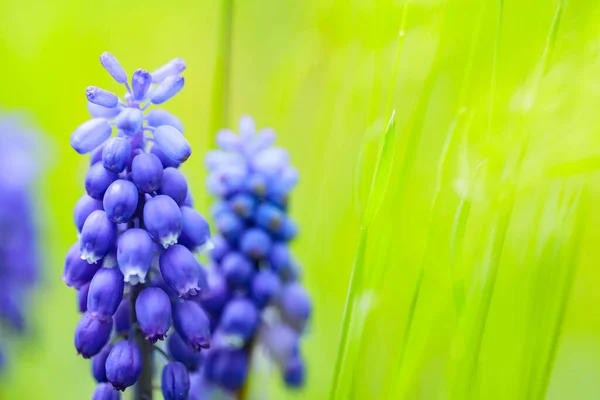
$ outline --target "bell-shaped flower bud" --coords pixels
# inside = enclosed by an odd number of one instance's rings
[[[298,232],[298,230],[297,226],[294,221],[293,221],[288,217],[286,217],[283,222],[283,224],[280,231],[277,236],[282,240],[287,241],[289,241],[293,239],[297,236]]]
[[[111,54],[105,51],[100,57],[100,61],[102,65],[118,83],[123,84],[127,83],[127,74],[121,66],[117,59]]]
[[[149,126],[157,128],[157,127],[165,125],[171,126],[175,128],[183,134],[184,132],[184,127],[179,118],[164,109],[154,108],[148,112],[147,117],[147,121]]]
[[[77,352],[87,359],[94,356],[99,353],[109,340],[113,325],[112,319],[103,322],[96,318],[91,317],[88,312],[81,317],[81,318],[76,328],[74,341]]]
[[[183,340],[177,332],[173,332],[167,339],[167,349],[171,359],[181,363],[189,370],[192,371],[198,370],[202,365],[204,357],[203,352],[196,352],[187,344]]]
[[[223,260],[221,266],[224,275],[228,283],[233,287],[244,288],[248,286],[254,274],[254,267],[251,261],[249,260],[241,254],[236,252],[231,252]]]
[[[125,337],[129,335],[131,327],[131,306],[130,302],[128,298],[124,298],[119,305],[113,317],[115,334]]]
[[[86,260],[82,259],[80,249],[80,243],[76,241],[71,247],[67,253],[65,261],[64,271],[62,280],[69,286],[79,290],[85,285],[90,282],[96,272],[102,267],[102,263],[97,263],[89,264]],[[87,309],[87,294],[85,298],[86,307]]]
[[[245,219],[251,217],[254,211],[256,204],[256,199],[252,196],[243,192],[232,197],[228,202],[231,209],[239,216]]]
[[[94,211],[103,209],[102,201],[92,198],[87,194],[83,194],[80,198],[75,205],[73,213],[73,217],[75,225],[78,231],[81,231],[87,217]]]
[[[268,187],[268,183],[269,183],[267,178],[264,174],[255,172],[249,176],[247,180],[243,183],[246,190],[258,197],[262,198],[266,195]]]
[[[135,101],[140,101],[144,99],[152,83],[152,78],[151,74],[147,71],[142,69],[137,69],[133,74],[131,79],[133,95]]]
[[[154,134],[154,138],[155,142],[168,157],[180,163],[184,162],[188,159],[192,152],[190,145],[187,140],[180,131],[173,127],[168,125],[163,125],[155,129]]]
[[[178,205],[182,205],[188,193],[188,186],[187,181],[182,172],[175,168],[169,167],[164,170],[162,184],[159,190],[159,193],[171,197]]]
[[[165,281],[169,286],[177,292],[180,297],[185,298],[196,295],[200,289],[199,285],[199,281],[201,274],[200,270],[201,266],[190,251],[182,245],[177,244],[170,247],[162,253],[159,259],[160,270]]]
[[[91,400],[121,400],[121,396],[119,392],[113,388],[111,384],[107,383],[101,383],[96,386]]]
[[[179,362],[170,362],[164,367],[162,373],[161,388],[165,400],[188,400],[188,396],[190,388],[190,381],[189,374],[185,366]]]
[[[277,298],[281,290],[282,286],[280,278],[274,272],[267,270],[263,270],[254,276],[251,287],[251,297],[255,304],[261,309],[268,305],[272,301]]]
[[[126,223],[130,221],[136,211],[138,204],[138,190],[135,184],[130,181],[123,179],[118,179],[111,184],[106,191],[103,200],[103,205],[107,218],[111,221],[117,223]]]
[[[257,209],[254,217],[257,225],[273,233],[277,233],[281,231],[283,224],[285,220],[285,215],[283,211],[279,208],[272,204],[268,203],[262,203]]]
[[[218,264],[222,262],[223,258],[231,251],[231,248],[226,240],[221,236],[213,236],[212,239],[213,247],[210,251],[210,255],[213,261]]]
[[[297,332],[287,325],[283,323],[274,323],[266,326],[261,330],[259,339],[261,343],[267,351],[269,356],[280,368],[284,368],[288,361],[297,355],[299,344],[299,337]]]
[[[112,93],[94,86],[91,86],[86,89],[86,96],[88,101],[94,104],[107,108],[114,108],[118,105],[119,101],[118,97]]]
[[[95,118],[85,122],[76,129],[71,136],[70,141],[72,148],[80,154],[84,154],[88,153],[104,142],[111,136],[112,128],[106,119],[102,118]]]
[[[125,231],[120,237],[118,241],[117,258],[119,267],[124,276],[124,281],[130,284],[134,285],[140,282],[145,284],[146,276],[152,263],[154,255],[154,243],[146,230],[137,228],[133,228]]]
[[[304,287],[300,284],[295,282],[287,285],[282,290],[281,295],[278,303],[282,318],[287,323],[292,327],[299,332],[303,331],[310,316],[312,309],[312,303],[310,298]]]
[[[185,61],[180,58],[175,58],[166,64],[156,70],[152,74],[152,83],[162,83],[168,76],[178,75],[184,71],[186,67]]]
[[[231,240],[235,240],[243,231],[245,227],[243,222],[238,216],[233,213],[228,211],[224,211],[215,216],[216,224],[218,230],[226,239]]]
[[[218,147],[224,150],[231,151],[237,151],[241,150],[243,143],[242,138],[229,129],[222,129],[217,132],[216,139],[216,143]]]
[[[158,190],[162,184],[163,172],[163,167],[159,158],[155,155],[151,153],[143,153],[133,157],[132,166],[132,177],[133,181],[140,190],[146,193],[152,193]]]
[[[175,244],[182,231],[182,215],[180,209],[172,198],[164,195],[158,195],[148,200],[144,206],[143,215],[145,225],[147,230],[155,241],[161,244],[165,248]]]
[[[116,118],[115,122],[118,129],[128,136],[132,136],[138,133],[142,127],[143,122],[144,118],[143,113],[139,108],[133,108],[129,107],[124,109]]]
[[[167,294],[159,288],[151,287],[143,290],[138,296],[136,300],[135,307],[137,319],[140,328],[149,342],[154,343],[158,340],[163,340],[171,326],[171,303]]]
[[[98,105],[88,101],[87,104],[87,108],[89,113],[92,118],[102,118],[109,119],[114,118],[120,113],[121,109],[120,107],[108,108]]]
[[[90,167],[86,175],[85,182],[86,193],[91,197],[101,201],[107,189],[114,181],[118,179],[118,174],[115,173],[104,168],[103,163],[96,163]]]
[[[90,283],[86,283],[77,290],[77,299],[78,311],[81,313],[85,313],[87,310],[87,300],[89,289]],[[96,264],[89,264],[82,260],[81,261],[86,263],[88,265],[98,265]]]
[[[92,150],[89,155],[89,161],[90,161],[89,165],[91,166],[97,163],[102,162],[102,154],[106,141],[101,144]]]
[[[199,212],[192,208],[185,206],[180,207],[182,218],[182,232],[178,240],[178,243],[186,247],[193,252],[198,251],[207,246],[210,240],[210,230],[208,222]]]
[[[114,246],[116,238],[116,225],[108,219],[104,211],[98,210],[91,213],[85,222],[81,232],[80,245],[81,257],[89,263],[95,263],[109,253]]]
[[[290,388],[299,388],[304,385],[305,375],[305,367],[303,362],[299,356],[297,356],[290,359],[284,367],[284,381],[286,385]]]
[[[210,348],[210,320],[202,308],[196,303],[192,301],[184,301],[173,306],[173,322],[176,330],[187,345],[191,347],[194,351],[198,351],[202,348]]]
[[[131,156],[131,143],[129,139],[124,137],[113,137],[108,140],[102,150],[102,159],[104,168],[115,173],[120,173],[124,171],[127,166]]]
[[[108,382],[106,375],[106,371],[105,366],[106,360],[113,346],[109,343],[96,355],[92,359],[92,374],[98,383]]]
[[[272,270],[277,273],[284,282],[293,281],[297,279],[297,273],[295,265],[288,246],[286,243],[275,243],[272,247],[268,258]]]
[[[231,294],[228,288],[225,280],[220,273],[208,273],[207,279],[208,289],[201,292],[198,300],[203,308],[212,315],[220,315],[224,307],[231,298]]]
[[[245,350],[239,349],[223,348],[211,353],[206,362],[207,374],[218,384],[224,388],[231,391],[238,391],[244,384],[248,375],[249,363],[248,356]]]
[[[135,343],[125,340],[116,343],[113,347],[106,361],[106,373],[108,380],[113,386],[117,390],[123,391],[137,382],[142,369],[142,361],[140,349]]]
[[[185,80],[182,76],[169,76],[151,93],[150,99],[153,104],[161,104],[167,101],[174,96],[183,88]]]
[[[250,228],[243,233],[240,240],[240,250],[246,255],[254,260],[258,260],[267,256],[268,255],[272,245],[272,241],[270,236],[266,232],[259,228]]]
[[[103,321],[111,320],[123,298],[124,283],[123,276],[119,270],[115,268],[101,268],[94,276],[91,282],[88,297],[88,302],[87,307],[88,313],[92,318],[96,318]]]
[[[179,167],[181,163],[172,159],[165,154],[158,146],[154,145],[151,149],[151,153],[157,156],[160,160],[163,166],[163,168],[168,168],[170,167],[177,168]]]
[[[249,300],[245,298],[236,298],[227,304],[223,311],[220,322],[220,328],[223,333],[235,340],[243,343],[247,343],[255,333],[259,323],[259,312],[256,306]]]

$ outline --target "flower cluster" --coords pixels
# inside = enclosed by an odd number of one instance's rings
[[[220,236],[215,237],[211,256],[215,265],[208,277],[208,290],[200,294],[200,303],[210,316],[213,339],[211,348],[206,355],[203,378],[207,383],[230,392],[243,391],[248,372],[250,357],[255,345],[264,350],[281,371],[286,385],[293,388],[302,386],[304,379],[304,365],[299,349],[299,339],[307,324],[312,308],[310,297],[299,281],[297,264],[290,253],[288,244],[297,234],[297,227],[288,214],[288,195],[297,182],[297,170],[289,164],[289,154],[285,149],[274,147],[275,133],[269,129],[256,130],[253,120],[248,116],[240,118],[239,135],[229,130],[218,132],[217,143],[220,149],[207,154],[206,161],[209,172],[207,183],[209,191],[220,199],[211,210]]]
[[[34,209],[30,192],[32,181],[38,173],[38,163],[32,162],[31,157],[36,148],[35,144],[38,138],[26,129],[15,116],[0,117],[0,168],[6,172],[0,175],[0,324],[21,333],[26,327],[26,305],[30,290],[38,278],[37,239]],[[0,347],[0,370],[3,366],[6,359]],[[2,338],[2,344],[6,343],[6,338]]]
[[[192,361],[200,357],[199,349],[209,347],[210,329],[208,316],[193,298],[207,285],[205,272],[195,256],[211,244],[208,223],[200,213],[193,209],[186,179],[177,168],[191,155],[191,148],[184,136],[181,121],[165,110],[153,107],[167,101],[183,87],[185,63],[180,59],[175,59],[152,73],[139,69],[132,74],[131,80],[116,59],[109,52],[100,56],[101,63],[118,83],[125,85],[127,92],[122,100],[112,93],[96,87],[86,89],[89,111],[93,118],[79,126],[71,136],[71,145],[80,154],[91,153],[91,165],[85,179],[86,193],[77,201],[74,211],[74,221],[80,237],[67,253],[63,278],[66,284],[77,289],[79,311],[83,314],[75,330],[75,348],[85,358],[92,358],[92,372],[98,383],[93,400],[120,399],[120,392],[137,383],[138,398],[152,396],[153,353],[162,351],[153,344],[169,335],[179,351],[177,361],[169,362],[162,371],[162,388],[165,399],[186,399],[190,386],[187,368]]]

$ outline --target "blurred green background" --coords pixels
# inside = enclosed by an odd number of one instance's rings
[[[600,298],[597,242],[600,238],[599,183],[600,4],[594,0],[367,0],[234,0],[226,125],[234,128],[240,115],[251,114],[260,126],[272,126],[279,134],[278,143],[289,150],[302,179],[292,199],[292,212],[302,231],[293,248],[304,268],[304,280],[315,301],[315,313],[303,346],[308,365],[307,387],[300,393],[285,392],[277,376],[259,370],[255,381],[272,380],[270,399],[327,399],[330,391],[346,293],[358,243],[361,214],[368,195],[381,133],[392,109],[396,109],[396,127],[390,181],[383,204],[367,233],[365,259],[354,289],[353,318],[348,330],[349,344],[339,375],[338,399],[593,399],[600,398]],[[207,213],[209,204],[204,191],[203,153],[211,146],[220,114],[219,79],[225,71],[219,61],[224,1],[186,1],[104,2],[4,0],[0,3],[0,106],[32,109],[40,129],[53,138],[53,165],[40,182],[36,194],[44,232],[44,279],[32,302],[32,332],[17,343],[11,367],[0,382],[0,399],[85,399],[94,387],[88,364],[74,353],[73,331],[77,321],[74,292],[61,282],[64,255],[76,237],[70,213],[81,192],[88,158],[79,156],[69,147],[69,134],[87,118],[84,91],[91,84],[115,91],[116,85],[97,61],[103,51],[113,52],[129,73],[138,68],[154,69],[176,56],[187,60],[186,88],[166,107],[182,119],[194,153],[184,167],[200,210]],[[403,45],[395,75],[399,44]]]

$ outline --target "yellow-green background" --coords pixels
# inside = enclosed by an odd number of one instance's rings
[[[341,398],[366,399],[524,399],[545,397],[553,399],[600,399],[600,303],[598,255],[600,187],[598,177],[600,142],[600,7],[596,0],[410,0],[405,10],[405,0],[234,0],[231,75],[227,126],[234,126],[240,114],[253,114],[259,126],[271,126],[279,132],[278,144],[288,148],[302,179],[293,197],[292,212],[302,231],[293,248],[304,267],[304,281],[314,299],[314,316],[303,346],[308,366],[307,387],[297,395],[284,392],[275,375],[271,398],[326,399],[329,393],[347,288],[358,241],[361,206],[365,204],[380,134],[390,112],[387,108],[403,13],[406,9],[405,37],[396,79],[391,91],[391,108],[396,109],[397,138],[390,181],[381,210],[369,230],[362,282],[356,290],[358,303],[350,333],[351,353],[340,374]],[[97,62],[103,51],[114,53],[130,73],[137,68],[153,69],[176,56],[187,60],[186,87],[166,108],[181,117],[194,152],[183,168],[203,213],[209,210],[203,186],[203,155],[215,132],[209,130],[222,1],[77,1],[3,0],[0,4],[0,106],[33,110],[39,128],[53,139],[52,164],[36,188],[38,210],[43,218],[43,279],[32,300],[32,332],[17,343],[10,369],[0,382],[0,399],[85,399],[93,389],[88,363],[77,356],[71,340],[77,319],[73,291],[62,284],[63,255],[76,238],[70,211],[81,193],[86,161],[69,147],[69,135],[86,117],[84,90],[90,84],[117,91],[116,84]],[[425,270],[409,336],[405,328],[421,265]],[[437,168],[449,132],[454,132],[441,172]],[[438,203],[429,207],[440,175]]]

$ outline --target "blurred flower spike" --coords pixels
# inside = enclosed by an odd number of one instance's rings
[[[188,399],[189,368],[200,368],[203,358],[200,351],[210,346],[210,319],[198,302],[198,297],[206,287],[207,275],[196,256],[212,247],[209,226],[205,218],[194,209],[186,178],[177,168],[191,156],[191,147],[183,135],[183,125],[177,117],[155,105],[165,103],[183,88],[185,64],[182,59],[175,59],[152,73],[138,68],[130,78],[114,56],[104,52],[99,61],[117,83],[124,85],[127,92],[122,100],[108,90],[89,86],[85,92],[92,119],[83,123],[71,134],[71,145],[80,154],[90,153],[90,167],[85,180],[85,193],[77,202],[74,209],[74,222],[80,237],[67,253],[63,277],[64,283],[77,290],[77,306],[82,315],[76,328],[74,342],[78,353],[85,358],[92,358],[92,373],[98,384],[92,399],[119,399],[123,390],[136,385],[136,399],[151,398],[156,383],[151,381],[156,369],[153,353],[163,353],[160,342],[166,339],[176,340],[178,353],[187,357],[185,366],[175,360],[169,361],[162,374],[164,398]]]
[[[202,375],[193,377],[192,387],[196,387],[194,380],[201,380],[199,385],[208,391],[217,389],[242,396],[247,389],[248,371],[255,346],[265,350],[271,360],[278,368],[286,385],[291,388],[301,387],[305,379],[305,367],[299,346],[300,338],[306,328],[312,309],[311,299],[299,281],[299,266],[289,250],[289,243],[297,235],[297,226],[288,214],[288,198],[298,179],[298,172],[290,163],[288,151],[274,146],[276,135],[270,128],[256,131],[253,119],[245,115],[239,121],[239,135],[227,129],[217,134],[217,143],[220,149],[208,153],[205,160],[209,171],[207,185],[210,192],[219,198],[211,211],[220,235],[214,238],[215,247],[210,251],[214,266],[208,277],[208,290],[200,293],[200,303],[210,316],[213,342],[207,354]]]

